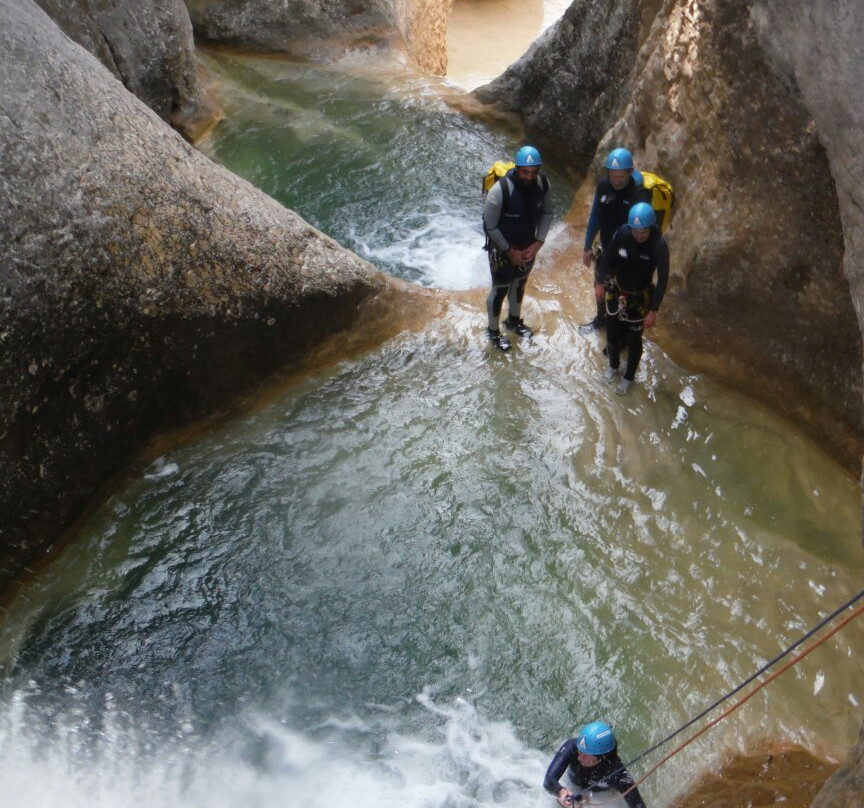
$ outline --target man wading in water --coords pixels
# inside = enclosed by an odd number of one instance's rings
[[[494,346],[504,351],[510,348],[510,341],[500,333],[499,322],[504,299],[508,299],[508,316],[505,322],[507,328],[518,335],[530,338],[533,332],[521,319],[521,307],[527,281],[537,255],[547,236],[552,219],[547,180],[540,172],[541,156],[537,149],[531,146],[522,146],[515,155],[515,167],[497,182],[486,196],[483,215],[492,282],[492,288],[487,298],[488,336]]]
[[[669,249],[656,224],[656,215],[650,203],[639,202],[630,209],[627,224],[619,228],[613,236],[599,263],[595,292],[598,301],[604,300],[607,308],[607,349],[609,364],[603,378],[610,385],[619,373],[621,343],[625,340],[628,352],[625,372],[615,391],[619,395],[626,395],[632,384],[643,352],[642,333],[655,325],[658,311],[667,287],[669,275]]]
[[[609,152],[605,165],[608,174],[596,184],[594,198],[588,220],[584,242],[583,263],[588,268],[596,261],[593,249],[595,239],[599,235],[600,251],[607,250],[612,237],[619,228],[626,223],[629,210],[637,202],[651,202],[651,192],[644,188],[641,177],[634,169],[633,156],[629,150],[618,147]],[[591,322],[591,326],[596,329],[602,328],[606,321],[606,302],[598,298],[596,316]],[[595,284],[597,280],[597,266],[595,265]]]

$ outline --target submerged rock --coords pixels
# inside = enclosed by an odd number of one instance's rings
[[[69,40],[32,0],[0,0],[0,150],[3,162],[0,289],[0,588],[77,517],[97,489],[127,465],[157,430],[180,425],[225,406],[271,372],[316,351],[324,339],[364,322],[372,339],[401,328],[398,307],[415,308],[430,295],[381,274],[267,196],[201,155],[128,91],[91,55]],[[363,343],[364,333],[341,337],[351,346]]]

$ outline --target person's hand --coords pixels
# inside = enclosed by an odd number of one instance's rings
[[[656,323],[657,317],[657,312],[653,310],[649,311],[644,320],[644,328],[649,329],[653,327]]]
[[[524,264],[528,264],[535,260],[537,254],[542,245],[542,242],[536,241],[522,251],[523,259]]]
[[[556,800],[564,808],[573,808],[572,793],[567,789],[562,787],[559,791]]]
[[[582,256],[583,263],[585,267],[590,268],[592,264],[593,257],[593,253],[591,249],[588,249],[583,252],[583,258]]]
[[[525,262],[523,255],[524,251],[514,248],[509,248],[505,254],[509,262],[515,266],[522,266]]]
[[[594,285],[595,296],[598,302],[602,301],[605,296],[605,289],[603,284],[598,282]]]

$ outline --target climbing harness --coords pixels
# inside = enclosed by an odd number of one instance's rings
[[[747,702],[766,686],[815,650],[864,611],[863,603],[827,633],[794,657],[723,712],[685,740],[653,766],[622,795],[623,796],[636,788],[658,769],[699,737]],[[630,766],[658,749],[712,711],[721,704],[736,694],[803,643],[812,637],[836,617],[864,597],[864,589],[833,612],[776,657],[764,665],[751,676],[688,722],[622,767],[629,770]]]
[[[617,317],[621,322],[634,324],[644,322],[647,311],[647,306],[649,298],[649,293],[646,289],[636,292],[628,292],[617,288],[617,286],[612,286],[607,289],[606,300],[606,311],[607,317]],[[645,311],[646,313],[640,317],[634,318],[628,316],[628,300],[642,296],[644,305],[629,307],[631,311]],[[617,300],[617,308],[611,311],[610,302],[616,299],[614,293],[616,289],[618,293]]]

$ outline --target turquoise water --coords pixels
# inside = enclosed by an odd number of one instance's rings
[[[860,540],[858,485],[798,433],[766,411],[680,368],[649,343],[639,385],[623,400],[598,380],[603,360],[596,336],[581,334],[560,306],[554,265],[573,236],[560,225],[530,290],[524,314],[539,333],[507,355],[491,353],[481,337],[482,311],[454,300],[444,318],[418,334],[404,333],[375,351],[289,386],[261,407],[165,453],[130,477],[87,521],[77,538],[9,605],[0,639],[0,775],[10,805],[284,806],[550,806],[539,784],[553,751],[579,724],[601,716],[615,725],[624,759],[630,759],[731,688],[860,588],[864,560]],[[249,178],[286,194],[292,174],[321,175],[322,166],[289,150],[274,157],[267,145],[285,137],[280,110],[335,91],[327,126],[371,141],[362,126],[388,132],[389,144],[428,123],[437,143],[467,132],[479,164],[509,145],[505,138],[441,111],[434,84],[350,74],[250,59],[230,92],[248,99],[252,73],[267,72],[243,113],[251,144],[234,116],[208,147],[214,156],[245,154]],[[728,750],[747,750],[766,737],[799,743],[819,754],[840,755],[853,742],[861,722],[862,626],[852,625],[653,776],[642,788],[652,806],[662,806]],[[401,218],[397,181],[381,178],[385,219],[405,227],[371,232],[361,212],[350,226],[315,191],[306,212],[321,228],[344,226],[384,269],[394,253],[410,257],[422,283],[470,289],[478,234],[461,230],[444,272],[436,240],[411,239],[407,220],[434,221],[426,200]],[[462,219],[476,208],[475,189],[466,189]]]
[[[384,271],[410,281],[445,289],[468,289],[485,284],[488,271],[483,252],[481,179],[493,161],[510,158],[521,143],[466,117],[446,101],[458,93],[439,82],[410,74],[397,64],[369,62],[361,58],[339,66],[288,65],[278,60],[223,57],[206,61],[212,72],[224,78],[222,97],[229,118],[201,149]],[[551,166],[548,170],[557,209],[565,211],[573,194]]]

